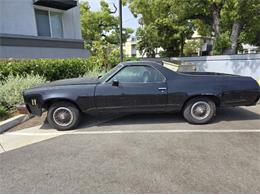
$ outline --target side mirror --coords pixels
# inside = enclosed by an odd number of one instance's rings
[[[112,81],[112,86],[114,86],[118,87],[119,85],[119,81],[115,79],[115,80]]]

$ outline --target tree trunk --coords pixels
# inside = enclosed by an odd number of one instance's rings
[[[233,24],[232,31],[230,38],[231,43],[230,54],[236,54],[237,50],[238,42],[238,38],[240,34],[241,30],[241,23],[237,21],[236,20]]]
[[[212,14],[213,18],[213,30],[215,35],[213,35],[217,38],[219,37],[220,33],[220,13],[221,9],[218,5],[214,3],[212,6],[213,12],[212,11],[213,16]]]

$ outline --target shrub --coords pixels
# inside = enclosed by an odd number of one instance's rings
[[[224,32],[226,33],[221,34],[215,41],[213,48],[213,51],[214,55],[220,55],[224,53],[224,51],[225,51],[229,48],[231,47],[230,39],[229,36],[230,36],[228,32]]]
[[[74,78],[80,77],[84,75],[90,75],[93,73],[100,75],[106,68],[111,68],[119,63],[119,58],[117,57],[117,53],[111,53],[111,58],[108,62],[107,66],[104,65],[102,60],[100,60],[98,56],[92,56],[86,59],[81,58],[61,59],[44,59],[22,60],[0,60],[0,81],[5,79],[9,75],[16,75],[25,76],[28,74],[35,75],[39,75],[43,77],[48,81],[52,81],[61,79]],[[133,58],[125,58],[125,60],[133,60]]]
[[[12,109],[18,104],[19,104],[23,103],[23,99],[22,94],[23,90],[27,89],[34,86],[39,85],[45,82],[44,78],[38,75],[34,76],[35,75],[19,76],[9,75],[6,79],[6,80],[2,82],[0,89],[0,105],[8,109]]]
[[[197,55],[200,48],[201,48],[202,44],[200,41],[196,40],[190,40],[186,42],[184,46],[184,51],[183,51],[185,56],[192,56]]]
[[[0,105],[0,118],[8,115],[8,113],[7,109],[3,106]]]
[[[97,78],[99,76],[104,75],[105,71],[106,73],[105,69],[99,68],[93,68],[93,69],[87,72],[82,76],[92,78]]]
[[[48,80],[51,81],[61,79],[77,77],[81,76],[90,69],[92,68],[87,59],[81,59],[75,58],[77,59],[45,59],[23,60],[4,60],[0,61],[0,79],[2,80],[6,77],[11,74],[16,75],[20,75],[24,76],[28,74],[39,75],[44,77]]]

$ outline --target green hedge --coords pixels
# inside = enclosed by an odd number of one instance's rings
[[[2,81],[10,75],[16,75],[25,76],[29,74],[32,75],[39,75],[44,77],[48,81],[52,81],[62,79],[70,78],[74,78],[95,73],[95,75],[104,72],[106,68],[110,69],[119,63],[119,59],[114,60],[110,61],[110,65],[103,67],[102,64],[102,60],[95,56],[92,56],[86,59],[81,58],[61,59],[43,59],[21,60],[0,60],[0,81]],[[126,61],[135,60],[135,58],[125,58]]]
[[[90,59],[80,59],[77,58],[73,59],[44,59],[22,60],[0,60],[0,80],[2,80],[11,74],[16,75],[20,75],[24,76],[28,74],[38,75],[42,76],[46,78],[46,80],[51,81],[60,79],[71,78],[82,76],[87,72],[93,69],[94,64],[92,63]]]

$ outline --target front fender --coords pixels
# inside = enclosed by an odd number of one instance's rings
[[[52,102],[57,101],[69,101],[73,103],[78,106],[79,109],[84,112],[84,111],[94,107],[95,106],[94,101],[94,92],[95,86],[93,85],[68,85],[66,86],[44,87],[45,88],[26,90],[24,93],[24,100],[29,112],[36,115],[41,116],[43,108],[44,109],[48,109],[48,108]]]
[[[85,112],[90,109],[94,109],[92,108],[95,107],[94,100],[94,87],[90,87],[88,84],[87,86],[81,85],[81,87],[76,87],[76,86],[65,88],[67,87],[65,87],[51,91],[49,91],[43,94],[43,106],[44,108],[48,107],[50,102],[55,101],[69,101],[73,103],[83,112]]]

